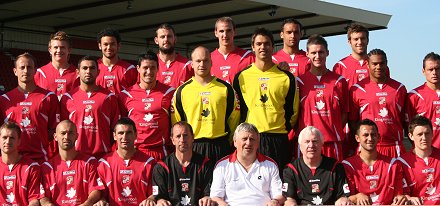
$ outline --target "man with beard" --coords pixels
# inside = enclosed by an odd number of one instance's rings
[[[120,113],[116,96],[108,90],[96,85],[96,78],[99,72],[98,67],[98,63],[94,57],[86,56],[79,60],[77,72],[80,78],[80,86],[63,95],[60,105],[61,120],[69,119],[75,123],[78,129],[78,138],[76,144],[76,151],[99,158],[110,152],[112,143],[111,138],[111,129],[119,118]]]
[[[156,54],[152,52],[148,52],[139,56],[138,61],[137,69],[140,75],[140,82],[122,91],[119,95],[119,100],[122,116],[126,116],[132,119],[136,124],[139,135],[135,141],[135,145],[137,149],[158,160],[162,159],[169,154],[170,147],[172,147],[169,136],[170,130],[170,109],[173,94],[175,90],[171,87],[164,84],[156,80],[156,75],[158,71],[158,58]]]
[[[359,153],[343,161],[342,162],[344,166],[350,192],[349,200],[357,205],[401,205],[406,203],[406,198],[403,194],[402,186],[403,172],[400,162],[394,158],[382,155],[375,149],[379,139],[378,127],[374,121],[367,119],[362,119],[359,123],[356,129],[355,139],[359,144]]]
[[[18,79],[18,86],[0,97],[0,123],[11,121],[19,123],[22,129],[21,138],[23,142],[19,147],[20,153],[40,163],[48,160],[48,153],[49,143],[52,139],[52,135],[55,129],[57,122],[58,99],[54,93],[36,86],[34,80],[34,76],[36,71],[34,57],[27,52],[18,56],[15,61],[15,66],[13,70]]]
[[[138,74],[137,73],[135,66],[123,60],[118,57],[118,53],[121,46],[121,39],[120,35],[118,31],[111,28],[106,28],[99,32],[97,38],[99,48],[102,53],[102,58],[98,60],[99,69],[100,71],[98,76],[96,79],[96,84],[102,87],[107,89],[116,94],[119,94],[124,88],[128,88],[136,83]]]
[[[157,202],[157,206],[181,205],[190,205],[209,206],[213,203],[209,197],[213,169],[214,165],[212,161],[191,149],[194,141],[194,137],[192,127],[186,122],[181,121],[174,124],[172,128],[171,137],[173,143],[175,147],[175,152],[165,158],[164,162],[160,161],[156,165],[153,171],[153,193]]]
[[[172,87],[176,88],[182,84],[193,76],[193,71],[191,67],[191,61],[190,61],[175,51],[175,46],[177,38],[174,28],[168,24],[161,24],[156,30],[156,36],[154,39],[155,43],[159,46],[159,51],[158,55],[159,61],[159,70],[157,73],[157,80],[162,83]]]
[[[78,86],[79,84],[79,79],[76,72],[76,66],[73,64],[69,64],[69,57],[72,49],[71,46],[71,39],[66,33],[62,31],[58,31],[50,36],[48,47],[49,52],[51,57],[51,62],[42,67],[38,69],[35,75],[35,83],[42,88],[49,90],[55,93],[58,97],[59,100],[63,94]]]
[[[75,124],[69,120],[64,120],[58,124],[54,136],[55,141],[58,143],[59,153],[48,162],[42,163],[42,184],[44,192],[44,197],[40,201],[42,206],[55,204],[60,205],[66,204],[79,205],[90,205],[95,203],[101,199],[101,192],[104,188],[104,186],[98,177],[96,168],[98,162],[94,157],[80,153],[75,149],[75,142],[78,135]]]
[[[212,75],[213,75],[227,82],[227,83],[232,84],[235,76],[238,72],[242,70],[251,64],[255,61],[255,56],[252,51],[244,50],[236,46],[235,45],[234,38],[236,34],[236,29],[235,24],[231,17],[222,17],[216,20],[214,33],[216,38],[218,39],[219,47],[215,50],[211,52],[212,66]]]

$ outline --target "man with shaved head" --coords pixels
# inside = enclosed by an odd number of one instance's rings
[[[51,160],[42,164],[42,183],[44,191],[44,196],[40,201],[41,205],[48,205],[55,204],[59,205],[67,203],[88,205],[96,203],[101,198],[101,191],[104,187],[97,174],[97,161],[95,157],[80,153],[75,149],[75,145],[78,135],[76,125],[70,120],[64,120],[57,125],[54,138],[58,145],[59,151],[59,155],[54,156]]]
[[[186,121],[194,128],[194,150],[214,161],[216,161],[224,156],[230,154],[230,146],[229,137],[231,133],[237,125],[239,112],[238,111],[234,90],[228,83],[216,77],[211,75],[211,68],[212,64],[211,57],[207,48],[200,46],[194,49],[191,55],[192,59],[192,67],[194,70],[195,76],[179,87],[174,95],[172,122]]]

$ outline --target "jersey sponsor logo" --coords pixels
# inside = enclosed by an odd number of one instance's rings
[[[288,183],[283,183],[282,186],[282,190],[283,192],[287,192],[288,188]]]
[[[165,76],[164,81],[163,80],[164,84],[170,84],[171,82],[171,76]]]
[[[309,182],[311,183],[316,182],[320,182],[320,179],[310,179]]]
[[[257,79],[260,81],[268,81],[271,79],[268,77],[261,77]]]
[[[31,123],[31,120],[27,117],[23,119],[22,120],[20,124],[21,125],[24,127],[28,127]]]
[[[268,97],[267,94],[263,94],[265,95],[261,95],[260,101],[263,103],[266,103],[268,101]]]
[[[361,81],[366,78],[366,75],[364,74],[359,74],[358,77],[358,81]],[[348,79],[347,78],[347,80],[348,80]]]
[[[296,68],[290,68],[289,71],[290,73],[295,74],[296,74]]]
[[[191,198],[189,197],[187,196],[189,195],[185,195],[185,197],[182,197],[180,203],[185,206],[188,205],[190,205]]]
[[[91,112],[92,108],[92,105],[86,105],[84,111],[87,113]]]
[[[133,170],[120,170],[120,174],[133,174]]]
[[[167,76],[171,76],[175,73],[172,71],[164,71],[163,70],[162,75]]]
[[[13,188],[14,184],[15,183],[11,180],[10,180],[6,182],[6,189],[9,190]]]
[[[189,190],[189,184],[185,182],[183,183],[181,183],[181,188],[182,192],[189,192],[190,188]]]
[[[15,196],[12,191],[11,193],[6,195],[6,202],[10,203],[14,203],[15,201]]]
[[[65,171],[64,170],[63,175],[75,175],[76,173],[76,171],[74,170],[68,170],[70,171]]]
[[[121,194],[121,195],[125,197],[129,197],[130,196],[132,192],[130,188],[127,186],[124,188],[123,189],[123,190]]]
[[[423,168],[422,173],[434,173],[435,172],[435,168],[426,168],[428,169],[424,169]]]
[[[435,111],[436,114],[439,114],[440,112],[440,106],[436,106]]]
[[[150,113],[149,113],[145,114],[145,115],[143,119],[144,121],[149,122],[152,120],[154,115]]]
[[[379,104],[382,104],[380,105],[385,104],[386,104],[386,98],[384,97],[379,97]]]
[[[106,83],[106,87],[109,88],[113,87],[114,83],[114,81],[112,80],[107,80]]]
[[[208,117],[210,113],[210,112],[209,108],[205,108],[207,109],[202,110],[201,116],[206,117]]]
[[[434,121],[435,125],[440,126],[440,118],[436,118],[435,123]],[[435,130],[435,129],[434,128],[434,130]]]
[[[63,90],[64,88],[64,84],[57,84],[57,91],[59,92]]]
[[[375,94],[377,95],[375,96],[388,96],[387,92],[379,92]]]
[[[111,80],[116,79],[116,76],[112,75],[105,75],[104,78],[106,80]]]
[[[385,107],[379,110],[379,116],[384,117],[388,116],[388,111]]]
[[[123,175],[122,178],[122,183],[124,184],[128,184],[130,181],[130,175]]]
[[[142,98],[142,102],[154,102],[154,98]]]
[[[7,176],[4,176],[4,180],[12,180],[16,179],[16,175],[11,175]]]
[[[66,179],[66,184],[69,185],[74,183],[74,177],[72,176],[67,176]]]
[[[188,178],[179,178],[179,181],[190,181],[192,179]]]
[[[379,179],[379,175],[367,175],[366,178],[368,180],[378,180]]]
[[[55,79],[55,82],[58,83],[65,83],[68,81],[65,79]]]
[[[429,195],[433,195],[435,193],[436,189],[436,186],[435,188],[432,184],[426,188],[426,192],[425,193]]]
[[[103,182],[102,182],[101,178],[98,177],[96,181],[97,181],[97,185],[99,186],[103,186]]]
[[[312,193],[319,193],[320,192],[319,185],[320,184],[312,184],[311,188],[312,186]]]
[[[316,91],[316,97],[323,97],[324,93],[324,91],[320,89],[319,89],[317,90]]]
[[[363,73],[367,73],[368,72],[367,69],[359,69],[355,71],[357,73],[355,74]]]
[[[211,95],[211,92],[200,92],[199,95],[202,96],[207,96]]]
[[[209,104],[209,97],[202,97],[202,103],[205,104]]]
[[[325,89],[326,87],[326,85],[314,85],[314,89]]]
[[[288,63],[289,67],[297,67],[298,65],[298,63]]]
[[[147,110],[151,108],[151,103],[145,103],[144,111],[145,110]]]
[[[315,106],[318,110],[322,110],[325,106],[325,103],[321,100],[318,102],[316,102],[316,106]]]
[[[260,87],[262,91],[266,91],[268,88],[268,87],[267,83],[261,83]]]
[[[83,123],[86,125],[88,125],[92,124],[92,123],[94,119],[91,115],[87,115],[89,116],[84,117]]]
[[[373,180],[369,181],[370,185],[370,189],[374,189],[377,188],[377,181],[376,180]]]
[[[20,102],[20,106],[31,106],[32,104],[32,102]]]
[[[154,195],[158,195],[159,193],[159,191],[158,186],[152,186],[152,194]]]
[[[228,77],[229,73],[229,71],[225,70],[226,71],[222,71],[222,77],[224,78]]]
[[[93,100],[83,100],[83,102],[81,103],[86,104],[93,104],[96,102]]]
[[[433,101],[433,105],[440,105],[440,101]]]
[[[22,107],[22,114],[29,114],[30,108],[31,107]]]
[[[219,70],[228,70],[232,67],[230,66],[223,66],[219,67]]]
[[[69,190],[67,190],[66,198],[67,197],[70,199],[74,198],[76,195],[76,190],[75,189],[71,187]]]
[[[315,196],[317,197],[312,197],[312,203],[315,205],[322,205],[322,203],[323,199],[319,196]]]
[[[349,192],[350,194],[350,190],[349,187],[347,183],[346,182],[343,186],[344,193],[348,194]]]
[[[428,183],[433,181],[434,177],[432,173],[429,173],[428,175],[427,173],[426,182],[428,182]]]

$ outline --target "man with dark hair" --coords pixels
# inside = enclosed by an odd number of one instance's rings
[[[121,39],[120,35],[118,31],[111,28],[107,28],[100,31],[97,36],[98,46],[102,53],[102,57],[98,61],[99,71],[100,71],[98,76],[96,79],[96,84],[102,87],[107,89],[116,94],[119,94],[124,88],[128,88],[136,83],[138,74],[137,73],[135,66],[119,58],[118,53],[121,46]]]
[[[174,28],[170,25],[165,23],[160,25],[156,30],[156,36],[153,41],[158,45],[159,51],[157,55],[159,59],[158,63],[159,65],[159,69],[157,73],[157,80],[162,83],[174,88],[178,87],[189,79],[193,76],[193,71],[191,67],[191,61],[181,55],[175,51],[175,46],[177,38]]]
[[[163,162],[159,161],[156,165],[153,171],[153,194],[155,197],[158,206],[183,205],[188,205],[211,206],[213,203],[209,196],[214,162],[194,151],[193,151],[192,147],[194,140],[193,132],[191,126],[186,122],[181,121],[174,124],[172,128],[171,137],[173,144],[175,147],[175,152],[165,158]]]
[[[76,72],[76,66],[69,63],[69,57],[72,49],[71,42],[71,38],[63,31],[59,31],[55,33],[50,35],[50,39],[48,45],[48,50],[50,54],[51,58],[51,62],[42,67],[38,69],[35,75],[35,83],[40,87],[51,91],[55,93],[58,97],[59,100],[63,94],[78,86],[79,84],[79,79]]]
[[[170,124],[170,110],[174,89],[156,80],[158,69],[158,56],[152,52],[148,52],[139,56],[138,61],[137,70],[140,75],[140,79],[139,84],[136,84],[131,87],[124,90],[118,95],[122,116],[131,118],[136,124],[137,129],[139,132],[137,139],[135,141],[135,148],[158,160],[162,159],[169,154],[170,147],[172,146],[169,138]]]
[[[277,64],[282,68],[291,72],[294,76],[298,76],[303,74],[309,69],[307,66],[309,59],[306,55],[305,51],[299,49],[299,44],[302,37],[302,24],[295,19],[290,18],[286,19],[282,22],[280,36],[283,41],[283,48],[277,52],[273,54],[272,58],[273,62]]]
[[[403,125],[405,121],[405,107],[406,89],[404,85],[389,77],[388,73],[387,58],[385,52],[379,49],[374,49],[368,53],[368,58],[369,78],[363,80],[354,85],[350,89],[350,104],[349,123],[351,129],[355,128],[356,123],[362,119],[370,119],[375,121],[377,125],[379,134],[377,145],[377,152],[385,156],[397,157],[406,152],[403,145],[404,129]]]
[[[21,139],[24,143],[19,146],[20,153],[40,163],[48,160],[48,153],[49,143],[52,139],[52,135],[55,129],[58,119],[57,119],[59,103],[56,95],[52,92],[41,88],[36,85],[34,81],[35,71],[36,73],[34,57],[27,52],[18,56],[15,61],[14,73],[17,77],[18,82],[18,86],[0,97],[0,123],[11,121],[18,122],[22,129]]]
[[[254,62],[255,58],[254,54],[250,51],[244,50],[240,48],[235,45],[234,38],[236,34],[236,29],[235,24],[231,17],[222,17],[216,20],[214,33],[216,38],[218,39],[219,47],[215,50],[211,52],[212,66],[212,74],[220,79],[225,81],[230,84],[232,84],[234,78],[237,73]]]
[[[103,182],[106,187],[107,198],[102,198],[99,203],[109,203],[101,205],[114,205],[118,206],[133,205],[145,206],[154,205],[154,199],[152,195],[152,171],[156,162],[154,159],[135,149],[134,143],[137,136],[136,124],[130,118],[120,118],[115,125],[113,135],[114,139],[117,143],[117,150],[112,152],[99,160],[98,173]]]
[[[42,190],[44,197],[39,201],[43,206],[56,204],[57,205],[62,205],[67,203],[74,204],[92,205],[101,199],[101,191],[105,188],[98,176],[96,168],[98,162],[94,157],[80,153],[75,149],[75,142],[77,139],[78,135],[75,124],[69,120],[64,120],[58,124],[54,136],[55,141],[58,143],[59,153],[49,161],[42,164]]]
[[[225,206],[229,205],[234,206],[248,205],[257,206],[276,206],[283,205],[285,199],[282,195],[281,188],[282,184],[276,163],[270,158],[258,152],[260,141],[260,135],[258,130],[254,125],[247,123],[241,123],[234,132],[234,145],[237,149],[234,153],[223,158],[216,164],[213,174],[213,180],[211,188],[210,197],[217,202],[219,206]]]
[[[426,117],[417,115],[418,116],[413,117],[409,123],[409,137],[413,142],[413,150],[403,155],[399,159],[403,164],[403,186],[404,194],[407,195],[408,200],[411,205],[440,205],[440,192],[435,188],[440,188],[440,174],[438,170],[440,167],[440,150],[432,146],[433,140],[433,126],[430,120]]]
[[[210,160],[216,161],[230,153],[230,138],[238,123],[239,113],[235,93],[231,85],[220,79],[210,74],[211,67],[212,63],[210,54],[208,49],[200,45],[194,49],[191,55],[192,61],[192,65],[195,75],[188,81],[177,89],[174,96],[172,122],[187,121],[194,129],[194,150],[204,156],[207,156]]]
[[[426,117],[431,120],[433,125],[433,129],[432,146],[440,149],[440,103],[439,99],[440,85],[440,55],[434,52],[430,52],[424,57],[423,61],[423,65],[422,72],[426,79],[425,83],[409,92],[407,97],[408,99],[407,104],[407,109],[408,117],[412,117],[416,115],[421,115]]]
[[[375,122],[368,119],[364,119],[360,121],[355,129],[356,133],[355,137],[357,142],[359,143],[359,153],[341,162],[344,165],[350,191],[350,201],[358,205],[402,205],[406,203],[406,197],[403,193],[402,188],[402,165],[394,158],[380,154],[376,149],[379,138],[378,128]]]
[[[61,120],[69,119],[75,123],[78,130],[78,138],[76,142],[76,151],[99,158],[111,151],[112,142],[111,139],[111,129],[119,118],[120,113],[116,96],[108,90],[101,87],[96,84],[96,78],[99,72],[96,58],[88,56],[86,56],[79,60],[78,65],[77,73],[80,79],[80,86],[63,95],[60,102]]]
[[[343,166],[336,159],[325,156],[321,152],[324,142],[324,138],[319,130],[312,126],[307,126],[299,133],[298,144],[302,155],[298,158],[287,165],[283,172],[283,193],[287,200],[284,206],[311,205],[309,204],[320,205],[346,205],[350,202],[347,198],[349,192]]]
[[[343,77],[327,69],[326,64],[326,59],[329,54],[328,45],[325,39],[321,36],[316,34],[310,36],[307,42],[307,55],[310,60],[310,70],[304,74],[297,77],[301,99],[300,108],[299,126],[298,131],[300,131],[307,126],[312,125],[319,129],[322,133],[325,140],[322,153],[328,157],[336,158],[339,162],[343,160],[343,153],[342,142],[345,135],[343,129],[347,121],[348,109],[348,90],[346,81]]]
[[[280,170],[291,160],[291,152],[289,147],[287,134],[296,124],[298,115],[299,99],[299,94],[294,76],[290,72],[282,70],[272,61],[272,56],[274,44],[274,40],[271,32],[263,28],[257,28],[253,34],[251,45],[256,57],[255,63],[238,73],[235,77],[233,85],[238,95],[240,103],[240,112],[241,122],[247,122],[255,125],[261,133],[261,144],[259,151],[275,160],[278,165]]]
[[[18,148],[21,143],[25,144],[29,144],[29,142],[23,142],[23,138],[21,137],[21,127],[14,122],[10,121],[3,124],[0,128],[0,148],[1,152],[0,173],[1,177],[0,182],[0,202],[4,205],[21,205],[38,206],[40,197],[40,182],[41,176],[39,163],[35,162],[27,157],[20,154]]]

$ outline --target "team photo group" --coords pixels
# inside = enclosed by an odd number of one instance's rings
[[[427,78],[425,83],[411,90],[392,78],[398,74],[389,73],[387,53],[379,48],[369,49],[369,30],[364,26],[355,22],[347,26],[347,45],[331,45],[319,34],[308,35],[305,50],[298,48],[304,33],[301,23],[294,19],[286,19],[280,23],[281,50],[276,51],[273,33],[263,27],[256,28],[249,41],[250,49],[246,50],[235,45],[234,40],[238,28],[231,17],[222,17],[213,22],[213,38],[218,38],[218,47],[212,51],[203,45],[196,46],[186,57],[175,50],[178,34],[170,24],[163,23],[155,31],[154,41],[158,52],[148,51],[139,55],[135,62],[120,59],[121,35],[113,28],[102,29],[97,35],[97,44],[103,56],[84,56],[77,62],[71,62],[72,38],[64,31],[54,32],[48,39],[48,51],[52,60],[39,68],[31,51],[16,56],[12,71],[17,79],[18,86],[0,96],[0,177],[0,203],[5,206],[26,205],[71,205],[94,206],[121,205],[160,206],[183,205],[218,206],[375,205],[440,205],[440,108],[440,55],[431,51],[420,61],[420,74]],[[327,65],[330,48],[350,47],[353,52],[333,65]]]

